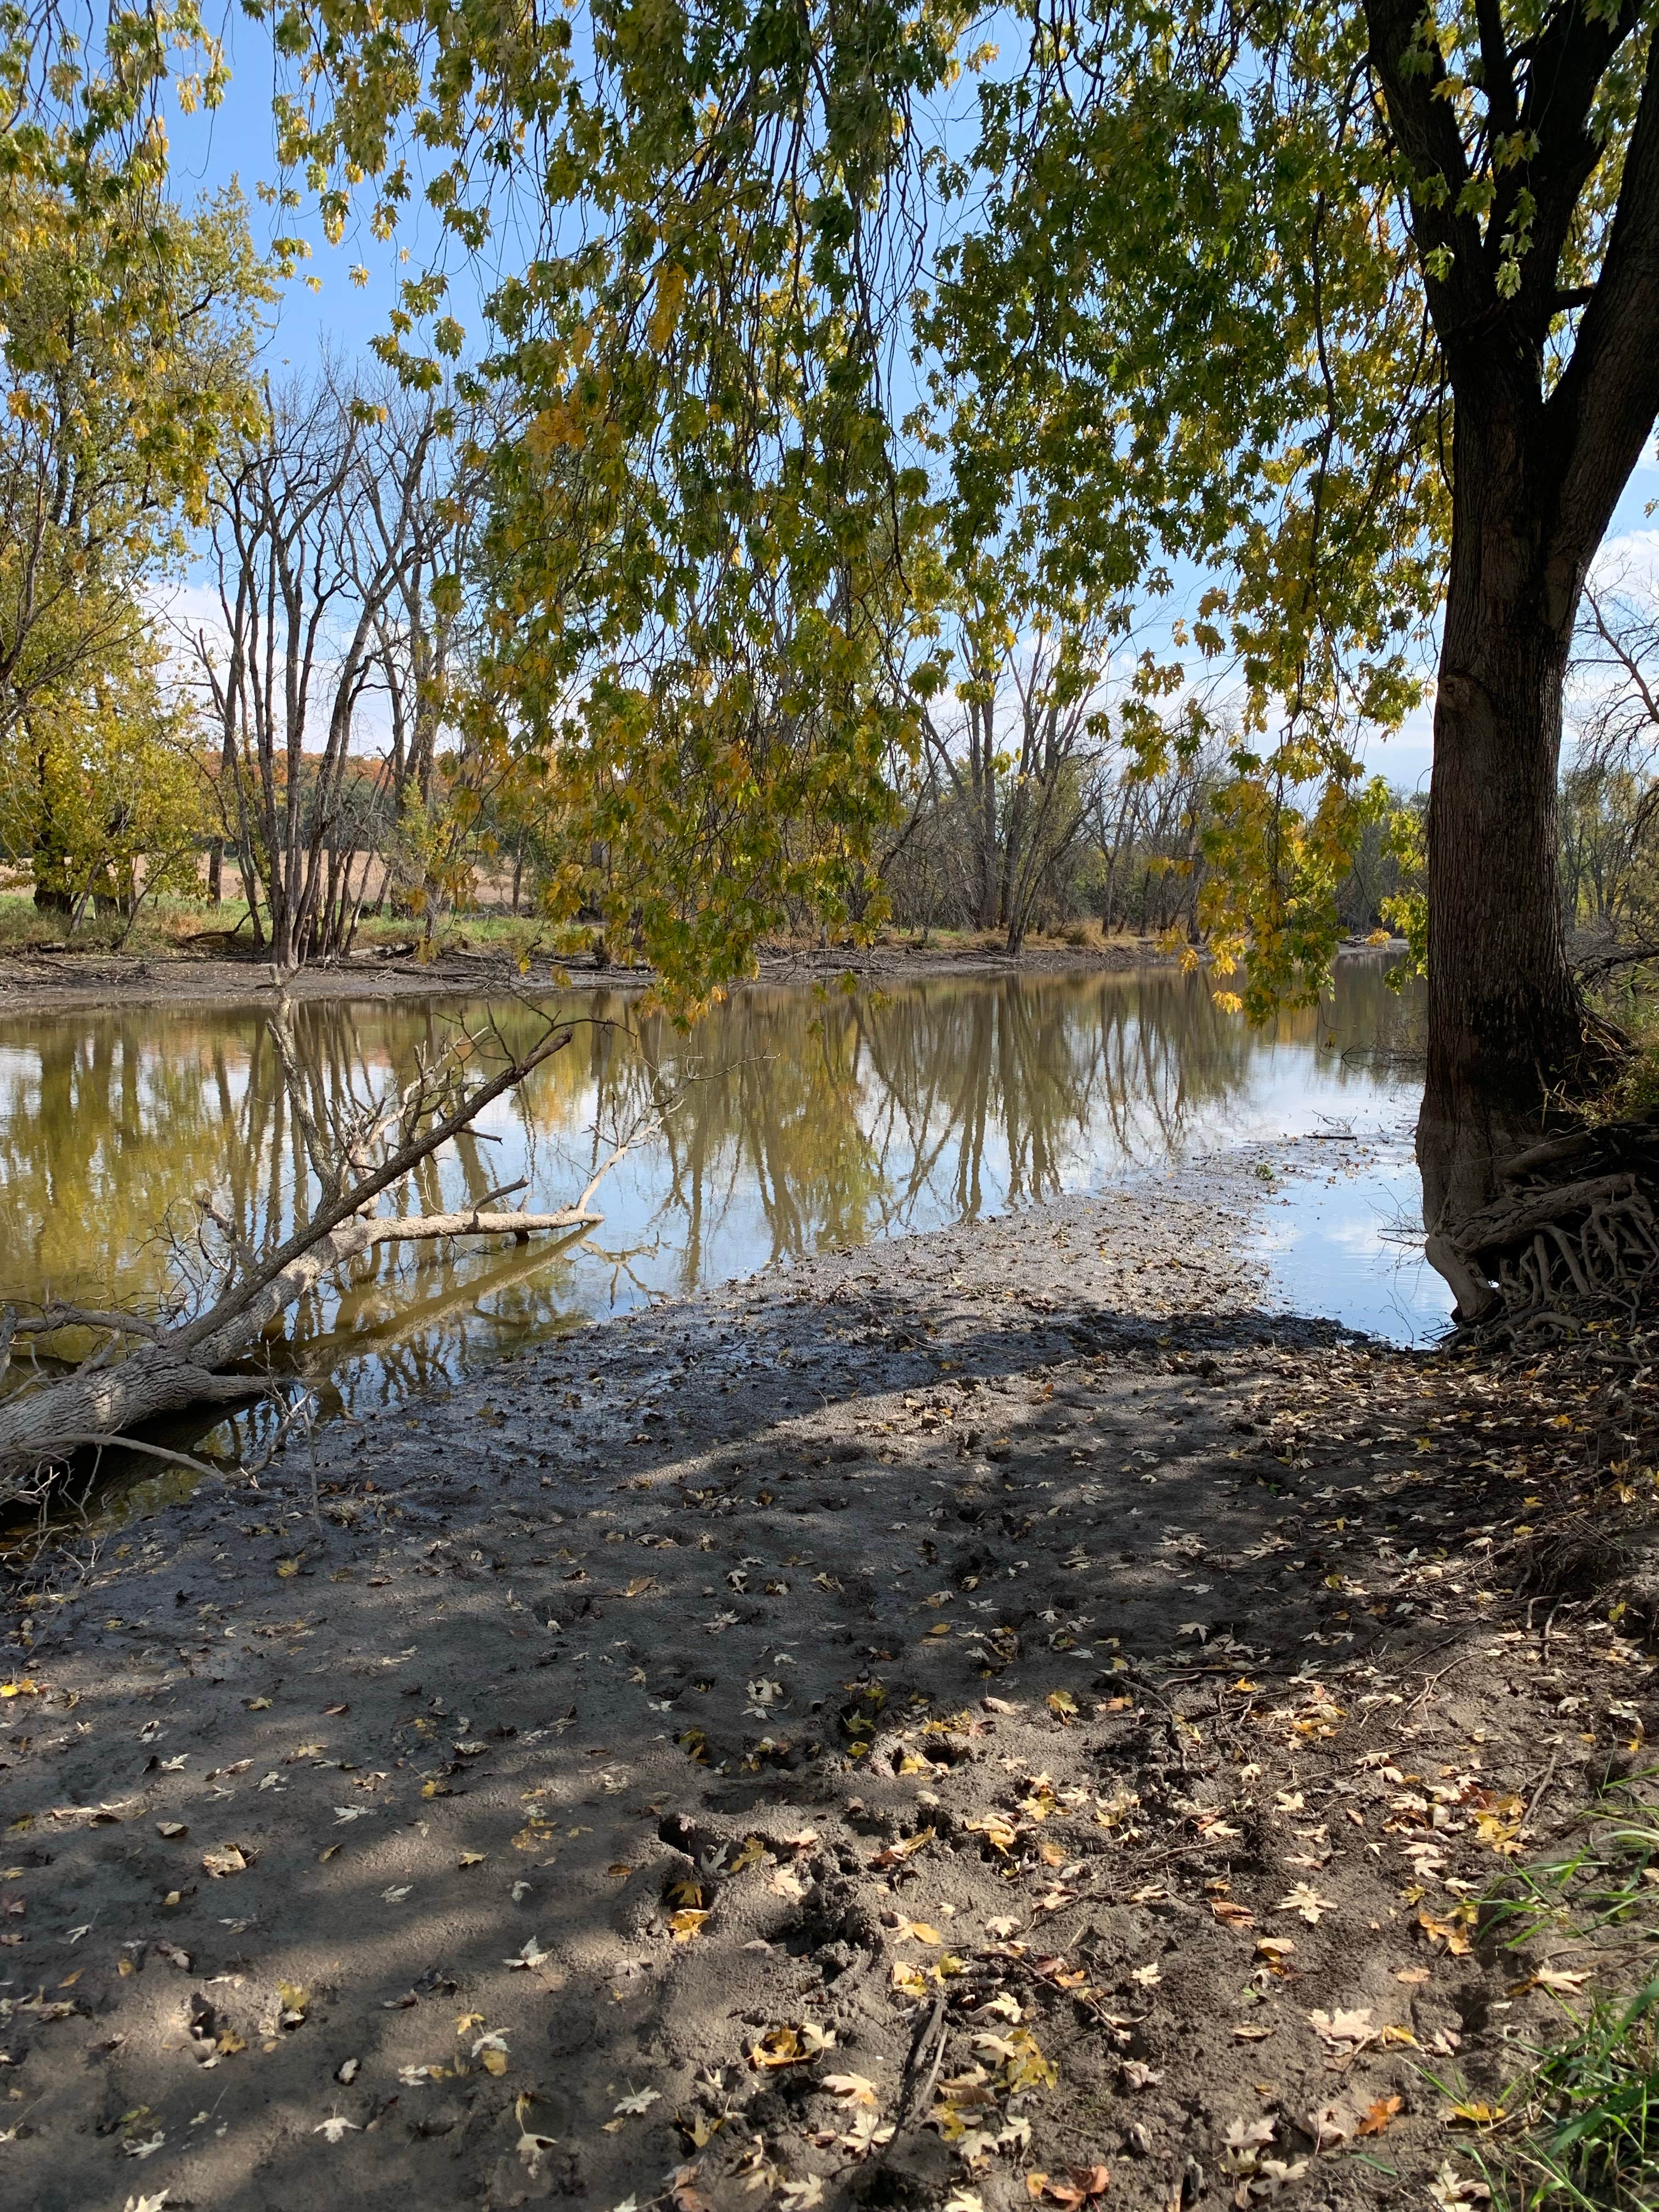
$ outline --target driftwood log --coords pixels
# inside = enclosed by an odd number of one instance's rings
[[[542,1214],[500,1209],[501,1189],[471,1209],[416,1215],[378,1215],[375,1202],[572,1039],[573,1026],[550,1027],[530,1051],[512,1054],[487,1079],[469,1081],[462,1061],[425,1070],[398,1097],[369,1102],[348,1127],[324,1133],[307,1106],[283,1011],[270,1022],[298,1125],[325,1196],[314,1212],[276,1248],[261,1255],[248,1251],[205,1199],[202,1212],[222,1230],[233,1257],[219,1293],[196,1316],[171,1324],[137,1314],[56,1304],[34,1316],[0,1311],[0,1377],[20,1346],[90,1331],[103,1341],[70,1372],[38,1375],[0,1399],[0,1499],[36,1496],[42,1477],[80,1444],[129,1443],[129,1431],[159,1416],[198,1406],[246,1401],[266,1388],[258,1373],[233,1370],[281,1315],[331,1270],[382,1245],[468,1236],[508,1236],[523,1243],[535,1232],[586,1232],[603,1218],[589,1204],[602,1177],[646,1132],[636,1128],[620,1141],[574,1204]]]
[[[1458,1225],[1431,1239],[1429,1257],[1457,1290],[1460,1310],[1474,1325],[1571,1330],[1596,1309],[1636,1312],[1659,1291],[1659,1110],[1619,1121],[1571,1128],[1537,1142],[1502,1165],[1502,1194]]]

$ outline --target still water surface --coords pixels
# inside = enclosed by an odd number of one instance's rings
[[[1163,971],[928,981],[854,995],[761,986],[741,992],[686,1038],[659,1019],[635,1024],[624,999],[583,996],[574,1044],[502,1101],[410,1197],[413,1206],[459,1205],[526,1176],[532,1208],[567,1203],[608,1144],[658,1094],[682,1094],[665,1128],[614,1170],[598,1198],[605,1225],[580,1244],[384,1249],[295,1312],[277,1358],[317,1382],[325,1411],[381,1406],[581,1319],[832,1249],[1006,1211],[1241,1146],[1340,1124],[1376,1143],[1328,1148],[1333,1177],[1302,1172],[1264,1190],[1261,1233],[1285,1302],[1404,1340],[1430,1333],[1446,1312],[1443,1285],[1387,1235],[1419,1202],[1407,1138],[1419,1080],[1407,1057],[1419,1008],[1386,987],[1379,957],[1345,958],[1328,1002],[1261,1032],[1215,1008],[1203,979]],[[258,1008],[168,1007],[59,1013],[0,1022],[0,1297],[148,1304],[176,1291],[168,1235],[189,1231],[198,1194],[210,1194],[252,1244],[284,1231],[313,1188]],[[384,1087],[486,1009],[457,1001],[308,1004],[293,1009],[296,1041],[319,1103]],[[540,1026],[527,1008],[496,1005],[493,1015],[509,1038]]]

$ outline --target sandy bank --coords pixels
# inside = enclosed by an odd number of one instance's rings
[[[1548,1401],[1262,1310],[1245,1178],[1139,1187],[840,1256],[574,1335],[386,1419],[327,1432],[262,1489],[218,1487],[43,1566],[11,1615],[0,1793],[8,1856],[0,1988],[10,2190],[44,2212],[120,2212],[131,2197],[232,2212],[313,2205],[678,2207],[1030,2205],[1032,2176],[1109,2168],[1111,2206],[1223,2205],[1289,2187],[1310,2207],[1414,2203],[1459,2143],[1425,2069],[1492,2093],[1553,2002],[1528,1977],[1550,1948],[1490,1941],[1471,1901],[1564,1827],[1655,1707],[1650,1659],[1587,1600],[1533,1608],[1512,1594],[1515,1528],[1583,1473]]]
[[[275,988],[271,969],[256,961],[217,959],[182,953],[172,957],[36,951],[0,954],[0,1016],[106,1006],[245,1004],[270,998]],[[831,981],[851,972],[868,982],[900,983],[934,977],[983,978],[1022,974],[1129,970],[1172,963],[1152,940],[1123,940],[1093,948],[1032,947],[1015,957],[992,951],[896,945],[817,953],[788,952],[764,957],[757,980],[769,984]],[[506,951],[453,951],[430,963],[370,951],[331,967],[305,968],[288,978],[288,995],[299,1000],[380,1000],[440,995],[545,994],[552,971],[543,959],[526,976]],[[564,986],[574,990],[641,989],[649,980],[648,970],[586,965],[564,970]]]

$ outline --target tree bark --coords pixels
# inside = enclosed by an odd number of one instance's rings
[[[1437,695],[1428,828],[1429,993],[1426,1084],[1417,1139],[1427,1230],[1433,1235],[1486,1204],[1495,1185],[1497,1164],[1537,1135],[1547,1091],[1574,1069],[1583,1052],[1583,1014],[1565,945],[1560,911],[1556,803],[1564,682],[1582,572],[1575,562],[1563,579],[1553,565],[1552,520],[1540,489],[1520,406],[1489,392],[1459,406],[1455,450],[1454,531]]]

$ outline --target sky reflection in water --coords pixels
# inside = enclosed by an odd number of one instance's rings
[[[664,1134],[629,1158],[603,1188],[604,1228],[580,1248],[388,1251],[297,1311],[282,1356],[356,1411],[386,1403],[579,1319],[866,1240],[1000,1212],[1206,1154],[1339,1124],[1388,1141],[1363,1149],[1331,1145],[1334,1177],[1295,1171],[1263,1193],[1262,1237],[1285,1302],[1402,1339],[1430,1331],[1445,1312],[1437,1278],[1410,1264],[1378,1232],[1418,1202],[1408,1146],[1419,1079],[1407,1057],[1419,1008],[1385,988],[1381,960],[1344,960],[1331,1000],[1260,1033],[1214,1007],[1203,979],[1163,971],[933,980],[871,994],[760,986],[738,994],[688,1038],[651,1019],[631,1041],[624,1000],[584,996],[575,1041],[409,1196],[412,1204],[459,1203],[526,1175],[532,1206],[557,1206],[582,1185],[604,1132],[628,1122],[658,1084],[688,1087]],[[289,1224],[306,1173],[258,1008],[142,1007],[9,1019],[0,1034],[0,1297],[144,1302],[167,1285],[165,1225],[188,1226],[195,1194],[211,1191],[254,1243]],[[296,1038],[321,1102],[401,1075],[478,1008],[459,1002],[362,1002],[295,1007]],[[532,1030],[532,1014],[496,1010],[507,1034]]]

